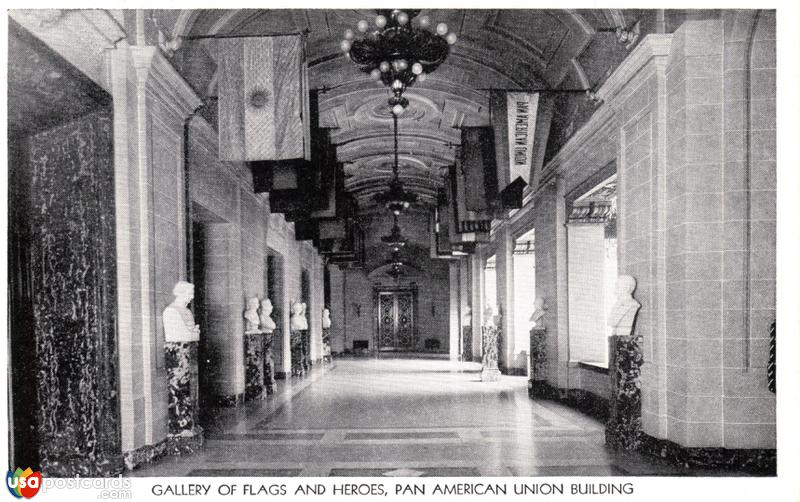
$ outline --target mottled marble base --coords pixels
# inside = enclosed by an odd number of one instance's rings
[[[267,394],[273,394],[276,390],[276,381],[275,368],[272,349],[273,343],[275,339],[277,330],[273,332],[264,334],[263,361],[263,370],[264,386]]]
[[[663,459],[685,468],[714,470],[723,469],[742,471],[752,474],[774,476],[776,475],[777,453],[775,449],[736,449],[714,448],[686,448],[667,440],[655,438],[641,432],[637,446],[637,450],[643,454]]]
[[[498,359],[500,336],[500,328],[492,326],[483,326],[482,331],[483,349],[481,381],[490,382],[499,380],[500,374],[498,363]]]
[[[303,331],[292,330],[290,334],[291,372],[292,376],[303,376],[305,373],[305,368],[303,364]]]
[[[197,383],[197,348],[198,342],[183,342],[177,343],[167,342],[165,346],[165,363],[168,379],[168,434],[173,435],[179,435],[185,433],[191,433],[195,428],[197,417],[197,398],[198,394]]]
[[[301,359],[304,373],[308,373],[313,363],[310,356],[310,334],[309,330],[304,330],[301,340],[302,340],[301,346],[302,348],[302,355]]]
[[[170,455],[190,455],[198,452],[204,443],[203,429],[197,425],[193,430],[181,435],[172,435],[167,437],[165,448],[166,453]]]
[[[534,328],[530,330],[530,376],[528,389],[530,398],[542,397],[543,386],[546,382],[549,369],[547,357],[546,336],[546,328]]]
[[[322,356],[320,362],[322,363],[331,362],[332,360],[330,341],[330,328],[323,328],[322,333]]]
[[[638,449],[642,434],[641,413],[641,367],[643,360],[640,336],[624,336],[616,335],[609,338],[610,369],[609,373],[611,380],[611,399],[609,411],[609,419],[606,425],[606,445],[616,449],[631,450]]]
[[[99,456],[92,459],[88,459],[82,455],[78,455],[71,457],[64,457],[60,458],[56,461],[46,460],[42,460],[40,466],[40,470],[43,476],[48,477],[112,477],[117,476],[122,473],[124,464],[122,455],[110,456]]]
[[[143,446],[134,450],[123,452],[123,461],[127,470],[132,470],[144,465],[151,463],[161,458],[167,454],[167,447],[166,449],[167,438],[155,444]]]
[[[245,384],[245,397],[246,401],[250,401],[265,398],[267,393],[264,376],[264,336],[261,332],[245,334],[245,357],[246,361]]]
[[[464,326],[462,329],[462,348],[461,361],[472,361],[472,326]]]

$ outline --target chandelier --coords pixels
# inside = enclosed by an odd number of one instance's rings
[[[386,273],[395,279],[396,281],[400,276],[404,274],[403,268],[404,264],[400,258],[399,251],[392,251],[392,259],[390,264],[390,268]]]
[[[394,214],[394,223],[392,228],[390,234],[381,237],[382,242],[386,244],[391,248],[393,252],[399,252],[401,248],[405,246],[407,239],[402,234],[401,229],[398,224],[398,216]]]
[[[394,136],[394,147],[393,176],[388,185],[388,189],[375,195],[374,199],[379,205],[383,205],[393,213],[396,217],[405,209],[417,201],[417,195],[406,191],[402,182],[399,178],[399,158],[398,135],[398,123],[397,114],[393,114]]]
[[[390,88],[393,94],[389,101],[394,116],[400,115],[408,105],[408,100],[402,95],[406,88],[418,80],[423,81],[428,73],[432,72],[441,65],[449,54],[449,45],[455,44],[457,40],[456,33],[450,32],[446,23],[439,23],[432,32],[432,22],[428,16],[422,16],[412,24],[412,20],[419,14],[421,10],[379,10],[374,20],[374,28],[365,20],[361,20],[357,23],[358,39],[354,30],[346,30],[340,48],[361,70]]]

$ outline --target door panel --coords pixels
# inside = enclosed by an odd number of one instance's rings
[[[396,348],[400,350],[409,350],[413,348],[413,299],[410,293],[395,294],[396,315]]]
[[[378,327],[377,346],[378,350],[412,350],[414,346],[414,309],[413,294],[408,292],[379,292],[378,297]]]

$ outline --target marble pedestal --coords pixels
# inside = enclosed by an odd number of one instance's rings
[[[173,454],[194,453],[203,443],[203,432],[201,427],[197,425],[198,407],[198,358],[197,354],[198,342],[166,342],[165,347],[165,364],[168,380],[168,427],[167,452]]]
[[[531,373],[529,381],[528,391],[531,398],[544,397],[546,386],[548,368],[546,338],[546,328],[532,328],[530,332],[530,369]]]
[[[245,333],[245,352],[246,364],[245,387],[245,400],[250,401],[258,399],[262,399],[267,395],[267,390],[265,385],[264,362],[264,335],[261,331],[257,332]]]
[[[290,343],[291,365],[291,376],[303,376],[305,373],[305,368],[303,362],[303,342],[304,330],[292,330],[290,333]]]
[[[472,361],[472,326],[462,326],[462,346],[461,361]]]
[[[310,355],[310,330],[302,330],[302,364],[304,372],[307,373],[310,369],[313,364]]]
[[[263,373],[264,387],[267,394],[272,394],[276,391],[275,370],[272,348],[275,337],[275,332],[280,333],[277,331],[270,333],[264,333],[263,338],[263,367]]]
[[[321,358],[323,362],[330,362],[332,359],[331,353],[330,338],[330,328],[323,328],[322,333],[322,358]]]
[[[500,329],[493,326],[492,327],[484,326],[482,330],[483,349],[481,381],[490,382],[499,380],[500,376],[500,371],[498,367],[498,357]]]
[[[607,445],[617,449],[634,450],[640,446],[642,439],[641,408],[641,369],[643,358],[640,336],[614,335],[609,338],[610,365],[609,370],[612,390],[609,413],[605,434]]]

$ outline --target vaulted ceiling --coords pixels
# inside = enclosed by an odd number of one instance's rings
[[[405,93],[411,104],[399,121],[400,178],[426,201],[432,201],[441,182],[440,170],[452,163],[460,137],[459,126],[489,125],[488,89],[553,89],[574,84],[572,58],[579,58],[589,48],[600,56],[581,61],[587,68],[587,74],[602,76],[621,59],[614,37],[597,30],[630,25],[642,17],[642,11],[602,10],[427,10],[422,12],[436,23],[444,22],[459,36],[446,62],[423,82],[418,82]],[[368,205],[372,194],[383,189],[391,173],[393,154],[392,118],[387,102],[389,91],[356,68],[342,53],[339,47],[344,30],[354,28],[359,19],[374,20],[375,12],[371,10],[243,10],[155,11],[159,26],[175,39],[183,37],[184,41],[176,56],[176,64],[202,95],[214,96],[214,40],[190,40],[191,37],[308,32],[309,79],[312,88],[320,89],[320,126],[335,128],[333,135],[339,160],[345,163],[347,189],[356,194],[362,204]],[[605,58],[598,36],[611,47],[611,58]],[[207,64],[198,64],[202,51]]]

